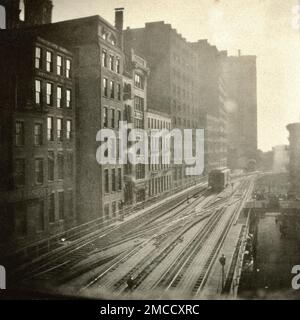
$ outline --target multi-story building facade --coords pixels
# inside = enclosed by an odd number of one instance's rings
[[[149,149],[151,149],[151,145],[158,144],[154,149],[158,151],[158,161],[153,161],[156,154],[151,154],[149,151],[148,169],[149,173],[148,184],[148,195],[149,199],[156,197],[160,197],[172,190],[172,181],[173,177],[172,170],[172,163],[168,161],[163,161],[163,157],[168,157],[171,161],[171,151],[169,156],[164,154],[162,148],[163,150],[162,136],[159,135],[155,136],[155,133],[159,131],[164,130],[171,131],[171,117],[167,114],[160,112],[156,110],[148,109],[147,114],[147,124],[149,140]]]
[[[143,55],[149,64],[150,72],[147,94],[148,100],[148,105],[152,110],[156,110],[168,114],[172,120],[172,128],[178,128],[182,130],[185,128],[201,128],[203,124],[196,94],[197,75],[194,71],[196,66],[197,58],[196,53],[186,40],[174,29],[170,25],[163,22],[146,23],[145,28],[135,29],[128,29],[124,31],[124,37],[126,42]],[[183,188],[195,181],[195,177],[185,175],[185,164],[173,166],[173,188]]]
[[[77,212],[82,222],[100,218],[107,220],[117,218],[121,214],[124,200],[123,183],[124,165],[112,164],[99,165],[96,158],[96,154],[101,142],[96,141],[97,132],[101,129],[110,129],[118,132],[119,123],[123,118],[124,109],[123,100],[123,66],[124,60],[122,35],[123,21],[123,10],[119,8],[116,12],[116,25],[112,25],[99,16],[95,16],[39,26],[34,30],[59,44],[64,44],[74,55],[74,71],[76,82],[77,125],[78,129],[77,141]]]
[[[1,132],[0,145],[2,157],[1,162],[0,203],[1,201],[0,220],[1,238],[17,244],[28,243],[62,231],[76,224],[75,199],[76,188],[75,183],[75,142],[76,132],[74,82],[72,70],[73,64],[73,56],[71,52],[64,48],[24,30],[13,31],[7,30],[0,32],[0,67],[1,71],[0,80],[1,85],[0,99],[1,111],[0,124]]]
[[[214,46],[210,45],[207,40],[201,40],[190,45],[195,50],[197,58],[196,69],[195,71],[197,75],[197,84],[196,89],[203,121],[203,126],[205,129],[205,171],[207,174],[210,170],[227,166],[227,113],[225,108],[226,96],[226,92],[224,84],[222,63],[227,54],[225,51],[220,51]]]
[[[138,55],[130,48],[126,48],[124,75],[123,81],[124,83],[124,93],[123,97],[124,103],[124,119],[130,127],[135,129],[137,133],[141,129],[141,135],[146,128],[147,122],[146,114],[147,110],[147,79],[149,75],[149,71],[146,60]],[[140,163],[135,165],[129,162],[125,165],[124,174],[125,183],[124,192],[124,201],[126,206],[134,205],[138,203],[146,201],[147,197],[147,188],[148,172],[147,167],[144,162],[142,157]],[[129,149],[135,142],[128,142]],[[137,139],[142,139],[144,136],[138,136]],[[131,129],[128,130],[128,136],[131,132]]]
[[[123,119],[123,41],[122,37],[123,19],[123,9],[116,10],[116,27],[97,16],[51,24],[52,0],[26,1],[25,21],[19,21],[17,1],[8,2],[3,0],[0,4],[5,5],[7,30],[1,31],[0,37],[3,44],[1,50],[3,70],[8,70],[1,75],[1,105],[3,110],[1,117],[3,136],[1,147],[4,151],[6,161],[0,161],[3,168],[9,173],[2,178],[1,189],[1,221],[7,220],[2,237],[16,229],[20,239],[31,240],[62,231],[76,224],[100,218],[113,219],[122,211],[123,203],[123,166],[116,164],[99,165],[95,156],[101,142],[95,140],[99,129],[107,128],[118,131],[119,122]],[[13,147],[12,132],[14,132],[16,143],[25,144]],[[6,40],[11,37],[11,41]]]
[[[240,54],[237,56],[230,56],[223,60],[223,64],[224,80],[227,93],[228,135],[228,166],[232,169],[241,169],[246,168],[249,160],[257,160],[257,83],[256,56],[245,56]]]

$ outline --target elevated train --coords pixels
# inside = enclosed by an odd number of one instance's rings
[[[221,191],[227,187],[230,183],[230,169],[226,168],[221,168],[219,169],[215,169],[211,171],[210,172],[208,178],[208,187],[209,187],[214,191]]]

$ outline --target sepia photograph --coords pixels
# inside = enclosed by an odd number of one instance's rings
[[[300,300],[300,0],[0,0],[0,300],[55,299],[114,301],[115,305],[105,303],[98,306],[99,316],[132,317],[141,310],[118,306],[117,301],[168,301],[157,305],[146,305],[144,315],[199,314],[199,306],[183,303],[211,300]],[[181,300],[183,305],[171,304],[170,300]]]

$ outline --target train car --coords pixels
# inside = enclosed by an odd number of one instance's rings
[[[217,169],[213,170],[209,173],[208,184],[208,185],[212,190],[216,191],[220,191],[227,187],[229,185],[230,181],[230,169],[226,168],[220,168],[222,169]]]

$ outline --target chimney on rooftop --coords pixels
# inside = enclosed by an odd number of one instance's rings
[[[124,8],[116,8],[115,11],[115,27],[118,32],[118,42],[122,50],[123,50],[123,33],[124,15]]]
[[[124,12],[124,8],[116,8],[115,11],[115,28],[119,31],[123,31],[123,26],[124,18],[123,14]]]

